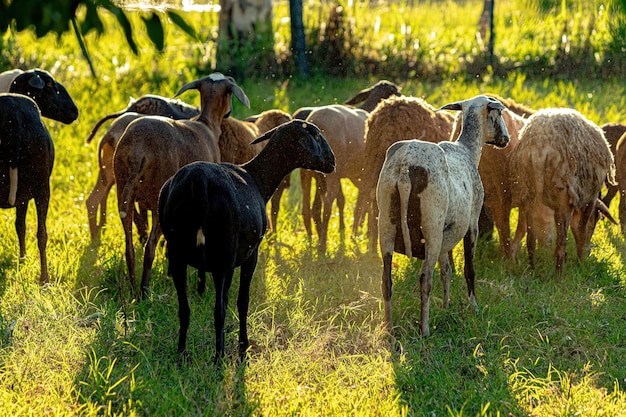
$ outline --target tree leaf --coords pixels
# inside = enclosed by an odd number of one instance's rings
[[[164,30],[161,21],[159,17],[156,13],[152,13],[150,17],[147,18],[142,16],[146,29],[150,39],[160,53],[164,48]]]
[[[182,17],[173,11],[169,10],[168,9],[167,14],[169,19],[176,25],[195,40],[198,40],[198,36],[194,28],[187,23]]]

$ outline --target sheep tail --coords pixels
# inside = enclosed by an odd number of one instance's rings
[[[120,111],[122,112],[113,113],[105,116],[98,121],[94,126],[88,136],[85,142],[87,144],[89,144],[93,139],[93,138],[101,126],[103,124],[107,121],[111,119],[117,118],[125,113],[125,111]]]
[[[401,227],[405,249],[405,253],[408,257],[412,257],[412,246],[408,221],[408,216],[409,200],[412,190],[416,193],[421,193],[426,187],[428,183],[428,172],[425,167],[417,166],[404,166],[401,170],[398,182],[398,187],[400,203]]]
[[[134,191],[138,185],[142,177],[142,171],[144,166],[145,158],[146,157],[142,157],[140,164],[139,169],[135,171],[137,173],[135,175],[131,176],[125,184],[121,192],[122,204],[120,208],[119,214],[122,219],[126,217],[129,211],[135,211],[131,208],[134,204]]]
[[[410,259],[412,256],[412,246],[410,237],[410,233],[408,225],[408,207],[411,190],[411,182],[409,176],[409,167],[405,166],[402,167],[400,176],[398,180],[397,187],[399,192],[400,202],[400,218],[402,234],[404,242],[405,253]]]

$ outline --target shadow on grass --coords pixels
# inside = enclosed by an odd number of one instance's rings
[[[129,296],[125,261],[122,255],[108,260],[97,274],[103,282],[98,285],[103,289],[91,301],[97,311],[91,324],[97,333],[93,343],[87,347],[87,359],[75,382],[81,405],[85,410],[95,410],[102,414],[177,415],[251,415],[258,405],[248,400],[246,389],[246,365],[238,363],[234,355],[228,356],[222,366],[215,366],[213,361],[215,341],[213,323],[214,290],[210,284],[204,296],[198,296],[196,289],[197,273],[190,268],[188,293],[192,310],[188,341],[189,360],[180,364],[176,349],[178,332],[178,307],[174,287],[170,278],[165,276],[163,262],[155,262],[150,298],[138,303]],[[98,249],[91,245],[86,250],[81,262],[81,270],[92,271]],[[233,334],[236,328],[231,319],[226,321],[227,352],[236,352]],[[85,282],[76,285],[85,286]]]

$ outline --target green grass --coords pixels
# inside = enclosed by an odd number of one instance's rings
[[[0,409],[3,415],[295,415],[576,416],[613,416],[626,414],[626,271],[624,266],[626,245],[618,227],[602,221],[595,232],[591,257],[578,264],[570,241],[563,279],[554,279],[552,250],[539,250],[536,271],[528,270],[523,249],[515,261],[502,261],[496,241],[480,243],[477,254],[477,314],[467,305],[461,248],[455,251],[456,270],[451,287],[452,307],[443,310],[441,283],[435,280],[431,310],[431,338],[419,338],[419,305],[416,276],[420,263],[395,255],[393,308],[398,342],[390,349],[383,332],[380,284],[382,269],[379,255],[365,253],[367,238],[341,239],[336,216],[332,218],[327,255],[318,255],[315,240],[308,243],[300,215],[300,191],[296,175],[282,202],[277,235],[265,239],[252,285],[249,331],[253,344],[245,367],[235,361],[238,321],[232,299],[226,323],[226,362],[220,370],[214,366],[213,285],[202,298],[191,285],[190,364],[177,366],[177,300],[161,246],[157,251],[149,300],[139,303],[128,299],[122,233],[113,192],[109,198],[109,222],[98,245],[90,243],[84,201],[96,180],[95,144],[85,148],[83,142],[95,120],[126,105],[129,97],[152,92],[170,96],[185,82],[194,78],[204,62],[198,48],[183,37],[167,37],[171,48],[161,57],[147,50],[135,58],[120,41],[119,33],[112,32],[98,39],[88,35],[101,81],[93,81],[72,37],[34,39],[26,33],[13,37],[16,65],[47,67],[66,85],[82,110],[79,121],[69,126],[45,121],[55,141],[56,156],[48,221],[50,284],[40,288],[34,205],[28,210],[27,257],[18,264],[13,210],[0,210]],[[538,79],[515,72],[503,77],[491,75],[470,82],[452,78],[425,84],[414,78],[391,79],[402,85],[405,94],[423,97],[435,107],[482,92],[495,92],[536,108],[559,106],[575,107],[595,122],[624,121],[625,91],[623,79],[603,82],[554,78]],[[235,118],[274,107],[290,111],[304,105],[340,102],[378,79],[374,77],[329,78],[318,76],[310,80],[270,78],[238,80],[251,99],[251,111],[234,102]],[[357,190],[346,181],[348,231]],[[198,96],[190,93],[182,98],[196,104]],[[236,299],[237,275],[230,296]],[[616,200],[610,210],[617,216]],[[197,277],[190,269],[190,282]]]

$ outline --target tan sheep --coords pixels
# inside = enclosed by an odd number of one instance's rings
[[[366,122],[365,135],[365,146],[362,156],[359,160],[363,168],[360,187],[355,210],[355,216],[352,235],[356,235],[366,213],[368,214],[368,224],[369,252],[376,251],[378,228],[377,223],[378,209],[375,203],[376,184],[384,162],[386,150],[395,142],[408,139],[421,139],[431,141],[436,143],[447,140],[451,137],[454,118],[450,113],[444,111],[436,112],[432,106],[420,98],[403,96],[389,98],[380,103],[369,116]]]
[[[520,219],[526,219],[527,235],[527,247],[530,266],[534,268],[535,258],[536,233],[533,221],[532,208],[541,202],[555,211],[556,235],[555,255],[557,276],[562,276],[566,253],[567,232],[571,224],[573,234],[576,242],[578,259],[582,259],[589,252],[591,237],[598,218],[598,209],[609,216],[607,207],[597,198],[605,180],[614,183],[615,167],[610,149],[601,129],[578,112],[571,109],[543,109],[531,116],[520,134],[520,141],[511,155],[511,169],[515,177],[513,188],[514,204],[519,205]]]
[[[341,178],[350,179],[358,188],[363,167],[355,156],[362,153],[364,146],[364,140],[365,120],[370,112],[383,100],[389,97],[400,95],[400,88],[389,81],[381,80],[372,86],[362,90],[342,105],[335,105],[301,108],[294,113],[294,118],[302,118],[317,125],[325,135],[337,158],[337,170],[329,176],[319,173],[300,169],[301,184],[303,201],[302,214],[305,227],[310,240],[312,235],[311,220],[315,223],[319,238],[319,251],[324,253],[326,249],[327,231],[333,203],[336,200],[339,212],[339,228],[342,233],[345,227],[344,222],[344,210],[345,200],[341,186]],[[313,206],[310,202],[312,179],[315,179],[316,189]],[[361,103],[357,110],[353,106]]]
[[[125,235],[126,258],[131,286],[136,294],[135,279],[135,258],[132,235],[132,226],[135,202],[140,209],[152,211],[152,226],[149,237],[145,245],[141,290],[142,297],[146,298],[155,249],[158,239],[162,234],[157,215],[158,198],[161,187],[180,167],[195,161],[221,162],[218,140],[221,133],[221,122],[232,110],[231,98],[233,94],[249,108],[249,100],[241,88],[237,85],[232,77],[227,77],[219,73],[215,73],[201,79],[190,82],[181,88],[176,96],[191,89],[199,89],[201,98],[201,113],[193,120],[174,120],[159,116],[145,116],[131,122],[120,139],[115,151],[113,167],[118,188],[118,207]]]

